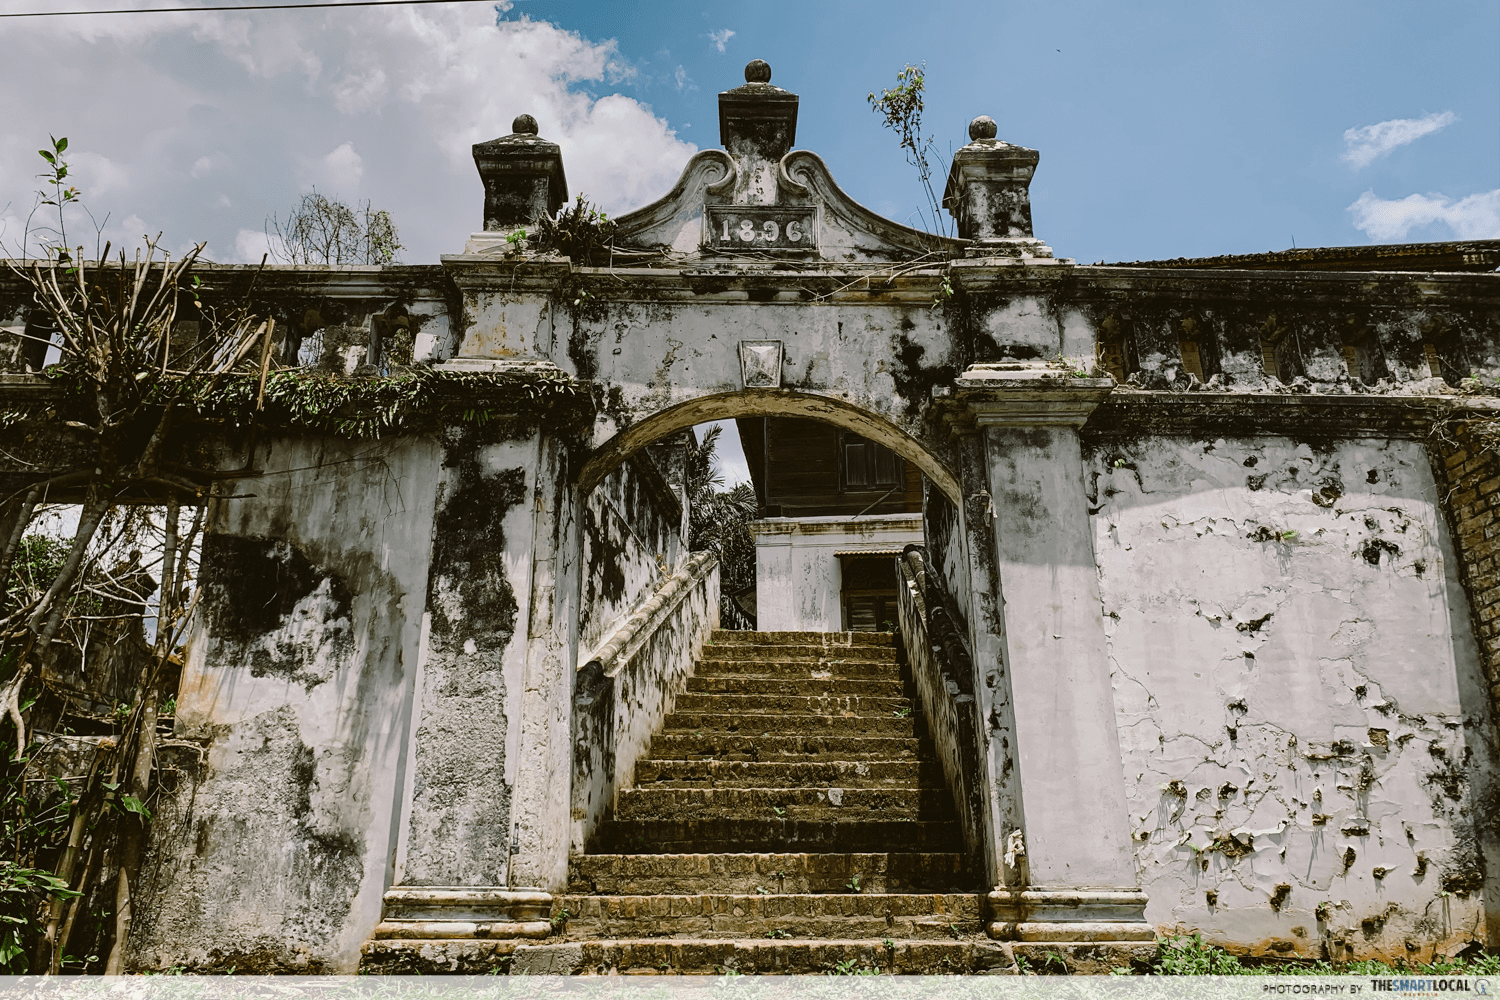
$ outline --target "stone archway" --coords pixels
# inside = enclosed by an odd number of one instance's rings
[[[676,404],[632,424],[596,448],[578,472],[578,485],[584,495],[623,459],[655,440],[701,423],[738,417],[780,416],[815,419],[853,431],[881,445],[912,464],[954,504],[960,503],[960,490],[955,472],[922,442],[884,418],[835,397],[792,390],[751,388],[733,392],[713,392]]]

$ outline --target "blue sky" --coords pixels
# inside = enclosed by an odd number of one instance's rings
[[[1300,246],[1500,236],[1500,4],[1494,3],[844,3],[600,3],[518,0],[503,11],[482,3],[329,11],[125,15],[0,21],[0,43],[12,68],[0,86],[0,207],[13,245],[47,134],[69,134],[79,186],[116,241],[161,228],[177,246],[205,238],[216,260],[259,259],[266,215],[284,211],[310,187],[393,210],[414,262],[457,250],[478,221],[479,189],[467,145],[506,132],[513,114],[529,110],[564,147],[571,182],[618,212],[663,194],[694,149],[717,144],[716,92],[738,84],[748,58],[767,58],[779,84],[803,96],[797,144],[821,153],[847,191],[882,214],[913,222],[922,198],[913,172],[865,100],[908,62],[927,63],[927,124],[943,154],[965,141],[966,122],[982,112],[998,119],[1001,137],[1042,151],[1032,195],[1037,232],[1059,254],[1087,262],[1251,252]],[[81,0],[0,0],[3,10],[75,8]]]
[[[1033,191],[1038,235],[1081,261],[1189,256],[1371,241],[1348,209],[1366,190],[1387,201],[1418,194],[1459,199],[1500,188],[1500,3],[1138,3],[766,4],[717,7],[620,3],[588,7],[538,0],[515,9],[551,17],[592,37],[614,37],[639,72],[635,93],[693,142],[716,144],[714,93],[730,85],[746,58],[770,60],[777,83],[803,95],[798,144],[822,152],[846,189],[873,208],[903,218],[919,203],[913,176],[864,100],[908,62],[927,63],[928,125],[943,152],[964,142],[967,122],[978,113],[996,117],[1002,138],[1042,151]],[[1416,120],[1447,111],[1454,121],[1359,168],[1341,158],[1346,130],[1397,119]],[[1409,228],[1403,239],[1452,239],[1452,226],[1440,222]],[[681,65],[692,87],[679,90],[673,73]],[[733,30],[719,54],[714,32]]]

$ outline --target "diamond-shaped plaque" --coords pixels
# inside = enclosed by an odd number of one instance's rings
[[[743,386],[747,388],[780,388],[781,382],[783,344],[779,341],[741,341],[739,347]]]

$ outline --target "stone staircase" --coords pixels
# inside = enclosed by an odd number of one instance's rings
[[[636,786],[620,792],[615,813],[600,829],[591,853],[571,859],[569,892],[553,904],[554,935],[545,943],[517,947],[510,972],[804,973],[868,971],[918,973],[1002,971],[1014,965],[1008,949],[984,936],[985,896],[963,850],[953,807],[890,633],[755,633],[716,631],[684,693],[636,771]]]

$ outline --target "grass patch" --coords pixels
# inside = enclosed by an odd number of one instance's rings
[[[1241,958],[1216,945],[1205,943],[1200,935],[1167,937],[1159,941],[1157,954],[1146,967],[1117,970],[1122,974],[1137,974],[1167,976],[1309,975],[1370,976],[1382,977],[1400,975],[1460,976],[1500,976],[1500,954],[1477,951],[1461,957],[1441,958],[1425,963],[1366,961],[1336,963],[1320,960],[1265,958]]]

